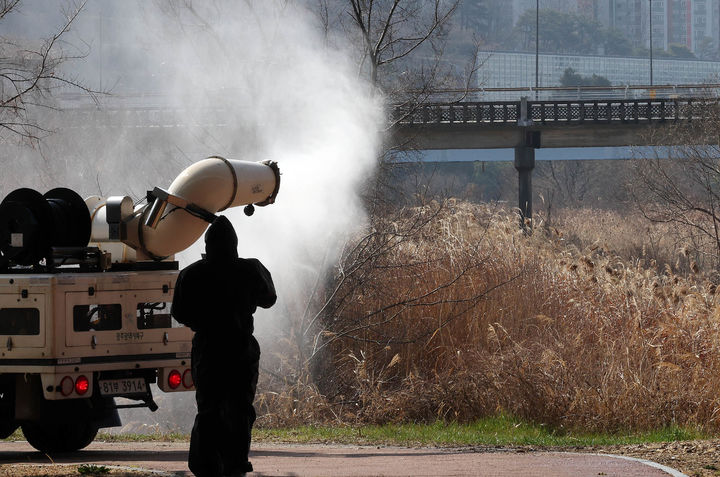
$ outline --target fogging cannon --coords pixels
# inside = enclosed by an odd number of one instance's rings
[[[74,451],[90,444],[100,428],[122,425],[116,409],[127,407],[146,407],[153,411],[157,409],[150,384],[155,383],[162,392],[192,391],[194,387],[190,365],[192,330],[177,323],[169,313],[179,266],[172,256],[193,244],[221,210],[244,205],[248,214],[254,206],[273,204],[279,190],[280,172],[275,162],[246,162],[213,157],[197,162],[183,171],[166,190],[156,186],[140,204],[125,196],[83,198],[67,188],[57,188],[43,194],[27,188],[13,191],[0,203],[0,438],[6,438],[20,426],[29,443],[42,452]],[[115,396],[133,400],[135,404],[115,403]]]
[[[90,197],[84,201],[78,194],[69,189],[61,188],[54,189],[43,195],[31,189],[19,189],[12,192],[0,203],[0,270],[18,266],[37,266],[41,264],[49,268],[61,265],[77,264],[96,269],[107,269],[114,263],[132,263],[149,260],[156,261],[164,260],[187,248],[199,238],[220,210],[246,205],[246,214],[251,215],[255,205],[264,206],[274,202],[280,186],[280,173],[277,164],[271,161],[257,162],[230,160],[215,156],[195,163],[180,173],[167,190],[157,187],[147,194],[147,203],[135,205],[130,197],[116,196],[106,198]]]

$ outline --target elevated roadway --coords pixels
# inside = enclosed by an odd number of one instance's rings
[[[523,99],[516,101],[466,101],[455,103],[434,103],[415,106],[400,106],[394,109],[393,144],[402,147],[410,147],[421,150],[446,149],[488,149],[522,147],[528,145],[528,133],[534,135],[534,147],[562,148],[573,147],[610,147],[636,145],[668,145],[670,138],[647,134],[649,129],[690,121],[702,121],[712,114],[717,103],[716,98],[641,98],[637,99],[548,100],[534,101]]]
[[[516,101],[473,101],[441,102],[397,106],[393,111],[393,127],[390,137],[392,146],[399,149],[435,150],[515,148],[514,165],[518,172],[518,205],[523,225],[532,219],[532,172],[535,166],[535,149],[542,148],[644,146],[662,146],[677,145],[678,135],[652,133],[667,126],[707,120],[717,115],[718,98],[716,94],[681,97],[674,95],[659,98],[654,94],[638,98],[573,98],[533,100],[523,97]]]

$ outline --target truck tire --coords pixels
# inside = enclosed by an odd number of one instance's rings
[[[12,375],[0,375],[0,440],[9,437],[19,426],[15,419],[15,377]]]
[[[87,446],[93,441],[97,434],[98,428],[94,425],[88,422],[63,422],[55,421],[53,422],[35,422],[22,424],[22,430],[25,437],[30,445],[38,450],[46,453],[71,452],[79,450]]]

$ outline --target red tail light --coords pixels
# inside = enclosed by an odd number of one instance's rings
[[[183,374],[182,381],[184,387],[189,389],[189,388],[193,387],[194,383],[192,376],[191,369],[186,369]]]
[[[169,373],[168,378],[168,384],[171,389],[175,389],[180,385],[182,381],[182,377],[178,370],[173,370]]]
[[[82,375],[77,378],[77,379],[75,383],[75,389],[76,393],[80,395],[84,395],[89,389],[89,382],[88,378],[83,375]]]

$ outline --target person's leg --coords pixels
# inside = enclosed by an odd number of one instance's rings
[[[259,346],[256,339],[252,338],[246,353],[244,363],[238,367],[239,371],[237,378],[238,385],[226,397],[222,406],[222,422],[227,425],[221,452],[223,456],[223,475],[229,475],[242,472],[252,472],[253,468],[249,458],[252,428],[256,418],[256,412],[253,406],[253,402],[257,387],[259,363]]]
[[[191,472],[198,477],[216,477],[222,475],[221,468],[221,460],[218,452],[216,439],[219,425],[216,412],[199,412],[195,419],[191,435],[188,465]]]
[[[222,475],[221,458],[218,446],[222,439],[223,427],[219,407],[220,403],[216,395],[218,390],[208,389],[205,385],[196,389],[196,400],[198,411],[192,430],[188,463],[190,469],[197,477],[216,477]]]
[[[248,352],[249,364],[247,368],[248,374],[243,405],[244,423],[244,428],[247,429],[246,439],[244,443],[243,454],[251,470],[252,466],[249,460],[249,453],[252,437],[252,430],[256,417],[256,411],[253,405],[256,392],[259,375],[259,367],[260,349],[259,344],[253,335],[251,336],[249,348]]]
[[[247,424],[247,420],[242,401],[236,394],[226,396],[221,407],[221,421],[223,425],[223,430],[220,438],[218,441],[218,447],[222,462],[222,472],[224,476],[236,475],[243,472],[252,472],[253,469],[247,458],[247,434],[245,431]]]

